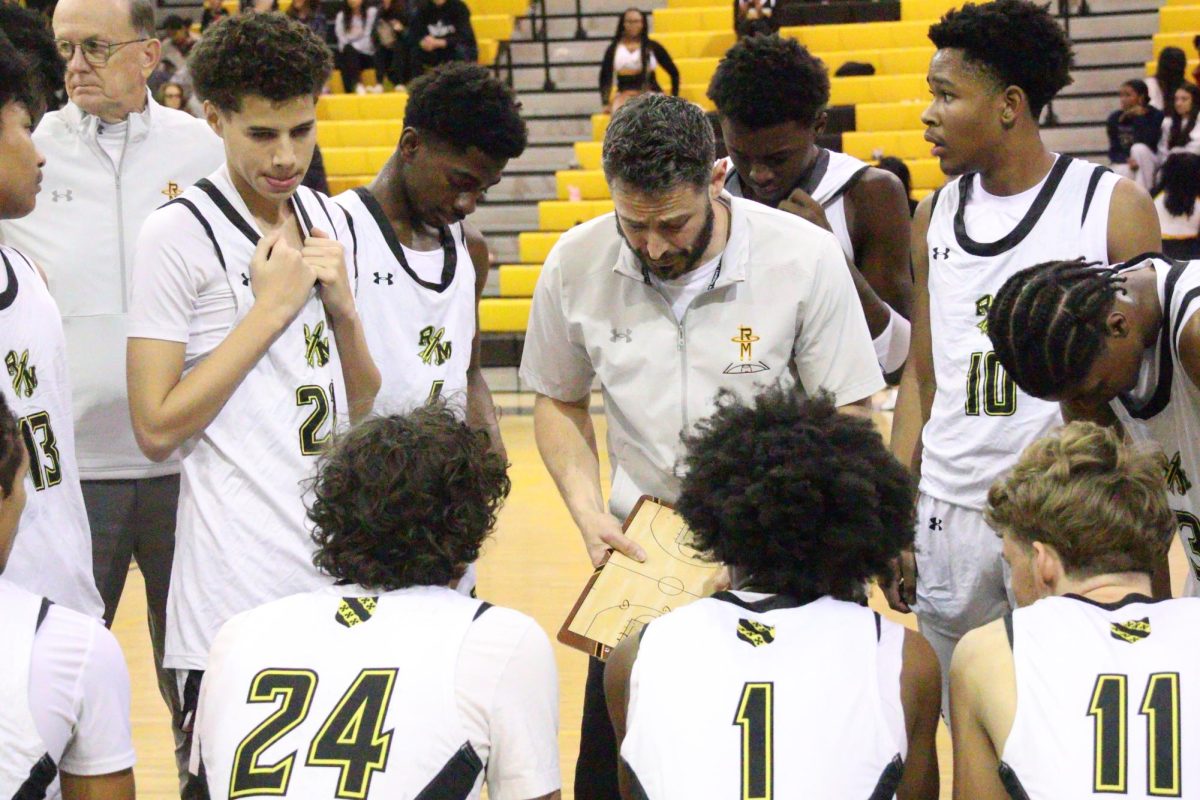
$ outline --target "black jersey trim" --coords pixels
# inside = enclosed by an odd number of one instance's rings
[[[1185,321],[1187,308],[1200,296],[1200,287],[1196,287],[1188,291],[1182,298],[1178,305],[1178,309],[1173,315],[1170,343],[1177,359],[1179,355],[1178,343],[1182,327]]]
[[[1129,594],[1117,601],[1110,603],[1103,603],[1080,595],[1069,593],[1063,596],[1070,599],[1079,601],[1105,610],[1112,611],[1118,610],[1128,605],[1135,604],[1155,604],[1169,598],[1155,599],[1139,593],[1135,592]]]
[[[40,629],[41,626],[45,620],[50,608],[55,603],[48,598],[42,597],[41,602],[35,625],[35,632]]]
[[[299,199],[299,190],[290,198],[293,206],[297,213],[297,219],[303,223],[299,225],[302,238],[310,237],[313,227],[311,219],[304,204]],[[334,238],[334,231],[330,230],[329,235]]]
[[[882,616],[877,612],[873,612],[875,624],[877,642],[880,642],[882,637]]]
[[[357,236],[352,216],[347,209],[339,207],[345,217],[352,242],[352,250],[354,269],[354,275],[357,280],[358,275],[357,252]]]
[[[329,232],[330,236],[334,237],[334,223],[324,200],[319,192],[313,191],[312,194],[321,208],[330,224],[331,228]]]
[[[959,179],[960,194],[953,222],[954,234],[959,245],[969,254],[981,257],[996,257],[1019,245],[1035,227],[1054,195],[1073,158],[1060,154],[1048,174],[1044,184],[1025,215],[1008,234],[995,242],[987,243],[976,242],[968,235],[965,225],[965,210],[971,196],[977,173],[968,173]]]
[[[446,763],[437,774],[416,796],[413,800],[466,800],[470,795],[478,776],[483,769],[483,762],[469,742],[465,742]]]
[[[1089,179],[1080,220],[1081,227],[1085,223],[1096,191],[1100,180],[1105,173],[1112,172],[1109,168],[1100,165],[1096,165]]]
[[[396,236],[393,228],[375,197],[364,187],[358,187],[353,190],[358,196],[371,215],[397,261],[412,280],[422,287],[441,293],[448,289],[454,280],[457,264],[457,250],[448,226],[439,228],[439,236],[443,254],[443,267],[440,283],[434,283],[423,280],[411,269],[404,254],[403,247]]]
[[[636,773],[626,759],[620,756],[620,760],[626,770],[629,780],[629,784],[628,788],[630,792],[632,800],[649,800],[649,796]]]
[[[940,187],[933,193],[932,198],[930,205],[930,219],[932,222],[932,216],[935,209],[941,193],[944,187]]]
[[[1118,400],[1133,419],[1148,420],[1162,412],[1170,402],[1174,368],[1170,332],[1171,309],[1175,287],[1188,262],[1174,261],[1165,281],[1162,313],[1164,318],[1159,335],[1159,361],[1158,380],[1153,394],[1145,403],[1139,403],[1128,393],[1118,394]],[[1137,260],[1132,259],[1117,267],[1118,272],[1131,267],[1136,263],[1139,267],[1146,259],[1146,256],[1139,256]]]
[[[1016,774],[1009,765],[1001,760],[998,770],[1001,782],[1012,800],[1031,800]]]
[[[1012,611],[1008,611],[1003,617],[1006,634],[1011,651],[1014,647],[1014,628],[1013,615]]]
[[[788,595],[780,594],[773,594],[756,601],[747,601],[740,598],[731,591],[721,591],[712,595],[713,599],[731,603],[749,611],[760,613],[803,606],[817,599],[818,595],[807,599],[798,599]]]
[[[896,754],[882,772],[875,788],[867,800],[889,800],[894,797],[903,776],[904,761],[900,755]]]
[[[188,199],[179,196],[165,205],[169,205],[177,203],[188,209],[201,225],[212,245],[221,267],[223,271],[227,271],[226,265],[221,248],[218,243],[211,226],[207,220],[195,205]]]
[[[43,800],[47,795],[48,789],[58,775],[58,767],[47,752],[31,767],[29,775],[12,796],[12,800]]]
[[[7,283],[5,289],[0,295],[0,310],[4,310],[12,306],[16,299],[18,292],[19,285],[15,271],[6,253],[0,250],[0,256],[3,260],[5,268]]]
[[[482,601],[473,616],[472,621],[478,620],[487,610],[493,607],[491,603],[486,601]]]
[[[871,167],[869,165],[865,165],[853,173],[845,183],[832,193],[830,197],[820,203],[823,208],[827,208],[835,202],[854,187]]]
[[[205,178],[197,182],[195,186],[205,193],[222,213],[253,245],[257,246],[260,235],[232,205],[229,200],[209,179]]]

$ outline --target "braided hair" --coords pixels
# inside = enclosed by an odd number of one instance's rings
[[[987,331],[1001,364],[1020,388],[1033,397],[1046,398],[1079,385],[1104,347],[1105,319],[1117,292],[1125,280],[1113,269],[1100,267],[1100,262],[1087,262],[1079,259],[1047,262],[1022,270],[1009,278],[992,300],[987,317]]]

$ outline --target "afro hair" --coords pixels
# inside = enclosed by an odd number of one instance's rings
[[[428,133],[461,151],[474,147],[493,159],[511,159],[521,155],[527,144],[527,128],[520,115],[521,107],[511,90],[483,66],[462,62],[453,62],[420,77],[411,84],[404,119],[404,126]]]
[[[795,40],[772,35],[747,36],[733,46],[720,61],[707,91],[707,96],[713,101],[721,115],[749,128],[755,130],[794,120],[806,126],[812,125],[830,100],[830,81],[825,64]]]

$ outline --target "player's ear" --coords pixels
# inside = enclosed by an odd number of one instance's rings
[[[1008,130],[1014,127],[1021,114],[1026,112],[1028,105],[1027,97],[1022,89],[1016,86],[1009,86],[1002,93],[1002,104],[1000,112],[1000,121],[1003,128]]]
[[[155,37],[143,42],[139,53],[140,67],[144,78],[148,78],[153,72],[159,63],[161,56],[161,41]]]
[[[818,136],[824,132],[828,122],[828,114],[827,110],[823,110],[818,113],[813,128],[814,136]]]
[[[1105,321],[1105,331],[1107,335],[1119,338],[1123,338],[1132,334],[1132,326],[1127,316],[1122,312],[1115,310],[1109,313]]]
[[[724,159],[720,159],[714,165],[709,187],[710,191],[710,198],[714,200],[724,188],[728,166],[728,162]]]
[[[415,156],[421,144],[421,134],[415,129],[407,126],[402,132],[398,145],[397,150],[403,161],[411,162]]]
[[[1060,584],[1065,574],[1060,557],[1055,549],[1050,545],[1035,540],[1031,546],[1033,551],[1032,558],[1034,586],[1040,598],[1057,594],[1057,588]]]
[[[205,100],[203,104],[203,110],[205,119],[215,134],[223,139],[223,132],[224,116],[218,107],[209,100]]]

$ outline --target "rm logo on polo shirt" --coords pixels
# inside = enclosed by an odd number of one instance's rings
[[[760,337],[754,334],[752,327],[743,325],[738,327],[738,334],[730,340],[739,346],[738,361],[732,362],[723,370],[723,374],[753,374],[769,370],[769,366],[761,361],[753,362],[752,350],[754,342],[760,341]]]

